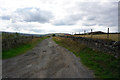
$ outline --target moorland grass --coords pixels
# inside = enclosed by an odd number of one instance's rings
[[[116,59],[114,56],[100,52],[101,51],[92,50],[94,49],[89,48],[83,44],[81,44],[77,42],[67,38],[54,37],[53,40],[58,44],[64,47],[75,54],[77,57],[80,57],[82,63],[88,67],[90,69],[94,71],[94,76],[95,74],[96,78],[120,78],[120,74],[119,72],[120,68],[119,61],[120,63],[120,59]]]
[[[108,40],[113,41],[119,41],[119,39],[118,39],[120,36],[120,34],[109,34],[109,39],[107,39],[107,34],[93,34],[95,35],[90,36],[92,35],[71,35],[74,37],[83,37],[96,39]]]

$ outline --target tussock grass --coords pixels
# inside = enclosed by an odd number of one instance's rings
[[[12,48],[6,51],[2,51],[2,59],[6,59],[14,57],[24,53],[36,46],[38,43],[47,38],[48,37],[44,37],[40,38],[33,38],[32,41],[30,41],[25,44],[17,46],[14,48]]]
[[[100,39],[107,40],[107,34],[97,34],[93,35],[92,36],[90,35],[74,35],[72,36],[79,37],[85,37],[89,38]],[[120,36],[120,34],[109,34],[109,40],[116,41],[120,41],[118,39]]]
[[[93,70],[95,74],[96,77],[99,78],[120,78],[119,69],[120,71],[120,64],[119,66],[120,59],[116,59],[114,56],[107,54],[94,50],[93,50],[90,48],[89,48],[83,44],[81,44],[68,38],[54,37],[53,40],[58,44],[66,48],[70,51],[74,53],[78,58],[79,56],[81,60],[84,65],[88,66],[88,68]]]

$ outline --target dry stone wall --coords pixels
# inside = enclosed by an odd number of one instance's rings
[[[118,58],[119,56],[120,58],[120,41],[108,41],[96,39],[88,38],[78,37],[64,36],[60,36],[63,37],[70,38],[76,41],[84,44],[93,49],[95,49],[102,52],[106,53],[111,54]]]
[[[13,38],[2,39],[2,49],[3,51],[7,50],[11,48],[13,48],[19,45],[21,45],[27,43],[27,42],[32,40],[33,37],[27,37],[22,36]]]

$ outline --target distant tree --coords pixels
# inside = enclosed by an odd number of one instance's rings
[[[56,34],[51,35],[54,37],[55,35]]]
[[[15,34],[15,38],[16,37],[20,36],[20,34],[16,32]]]

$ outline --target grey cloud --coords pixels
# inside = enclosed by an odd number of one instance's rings
[[[4,15],[0,17],[2,20],[10,20],[11,19],[14,24],[17,20],[18,21],[23,22],[23,21],[28,22],[34,22],[45,23],[51,21],[49,20],[53,18],[53,17],[52,13],[49,11],[42,10],[38,8],[20,8],[18,9],[10,15]]]
[[[117,24],[118,19],[117,21],[118,17],[117,15],[118,11],[117,12],[118,8],[117,4],[119,3],[116,2],[107,2],[100,4],[102,3],[93,2],[91,3],[87,3],[89,4],[85,3],[87,5],[83,6],[85,5],[80,3],[79,2],[79,6],[81,4],[80,9],[82,9],[82,11],[86,14],[83,16],[87,17],[87,20],[84,22],[89,23],[93,23],[97,25],[101,26],[102,23],[102,26],[109,26],[110,27],[117,26],[118,22]]]
[[[74,9],[69,8],[68,11],[69,15],[68,13],[68,16],[61,20],[58,20],[53,23],[55,25],[74,25],[79,21],[85,22],[82,24],[85,26],[92,26],[97,25],[101,26],[105,26],[109,27],[108,26],[110,27],[117,26],[118,18],[117,13],[118,13],[117,9],[118,11],[118,3],[116,2],[106,2],[102,3],[94,2],[83,2],[79,3],[76,3],[77,6],[75,7],[78,13],[74,14],[71,13],[75,12]],[[83,20],[83,18],[86,18],[86,20]]]
[[[36,29],[33,25],[27,24],[29,25],[21,24],[14,23],[11,25],[7,25],[9,26],[7,27],[12,26],[11,28],[16,31],[22,32],[21,31],[23,30],[30,31],[30,32],[41,33],[45,31],[42,29]]]
[[[10,25],[12,29],[16,31],[20,31],[25,27],[23,27],[20,25],[15,23],[7,26],[9,27]]]
[[[54,17],[53,16],[51,12],[47,11],[41,10],[38,8],[24,8],[22,9],[17,9],[16,13],[17,13],[23,17],[24,21],[29,22],[38,22],[42,23],[49,22],[50,19]],[[35,11],[32,11],[33,10]]]
[[[78,13],[80,14],[69,15],[71,16],[69,16],[71,20],[76,21],[84,19],[83,18],[82,14]]]
[[[54,21],[53,25],[61,26],[62,25],[75,25],[77,21],[82,20],[83,17],[79,14],[75,15],[70,15],[61,20],[58,20]]]
[[[6,16],[0,16],[1,19],[4,20],[10,20],[11,17],[8,15],[4,15]]]
[[[92,17],[88,17],[87,20],[90,21],[95,20],[97,18],[94,16],[90,16]]]
[[[97,24],[92,24],[84,23],[81,25],[86,26],[95,26]]]
[[[74,32],[82,32],[83,33],[85,29],[87,31],[85,32],[90,32],[91,28],[87,29],[86,28],[84,29],[73,29]]]
[[[118,7],[118,31],[120,34],[120,2],[119,0]]]
[[[65,25],[74,25],[75,23],[71,21],[67,20],[57,20],[59,21],[54,21],[56,22],[52,24],[58,26]]]
[[[42,29],[32,29],[29,31],[32,31],[36,33],[40,33],[45,31]]]

